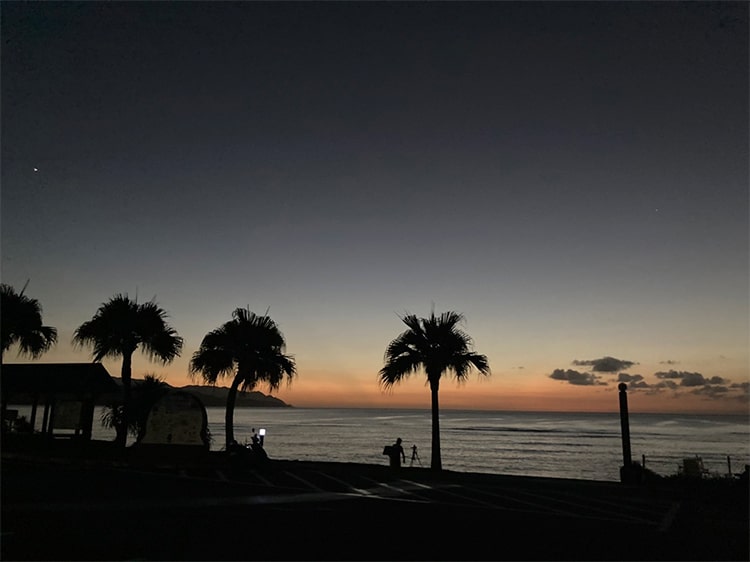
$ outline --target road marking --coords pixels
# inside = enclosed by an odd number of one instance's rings
[[[662,520],[660,525],[658,529],[662,533],[667,531],[672,524],[680,508],[680,502],[674,502]]]
[[[344,486],[348,489],[358,494],[367,496],[374,495],[371,491],[353,486],[348,482],[332,476],[326,473],[319,471],[316,473],[327,478]]]
[[[283,471],[284,474],[302,483],[308,487],[318,492],[325,492],[325,490],[308,481],[304,479],[298,475],[287,471]]]
[[[253,477],[259,480],[265,485],[271,487],[275,487],[275,485],[270,481],[257,472],[256,471],[252,471],[252,473]]]

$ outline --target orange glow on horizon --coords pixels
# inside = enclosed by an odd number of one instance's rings
[[[461,386],[448,376],[442,380],[439,395],[439,405],[441,409],[584,412],[617,412],[619,408],[618,394],[613,380],[608,386],[577,386],[550,379],[546,373],[527,370],[493,371],[492,377],[486,378],[473,375]],[[377,368],[373,367],[367,372],[303,368],[290,384],[283,383],[278,391],[270,392],[266,386],[260,385],[255,390],[275,396],[294,407],[315,408],[372,408],[427,409],[431,407],[429,390],[423,373],[412,375],[409,379],[387,391],[378,387]],[[652,393],[630,390],[628,394],[629,411],[636,413],[693,413],[749,415],[750,401],[738,399],[711,399],[685,390],[678,396],[672,393]],[[200,377],[191,378],[187,371],[187,361],[182,360],[166,366],[151,363],[139,356],[134,362],[133,377],[138,380],[148,373],[157,375],[174,387],[203,384]],[[80,354],[61,356],[51,353],[42,362],[87,362],[91,360]],[[105,360],[105,367],[112,376],[119,377],[121,364],[120,360]],[[231,377],[226,377],[218,382],[217,386],[230,387]],[[9,362],[29,362],[13,358]]]
[[[448,377],[442,381],[439,393],[439,405],[441,409],[460,409],[510,411],[611,412],[619,412],[619,400],[616,386],[577,386],[554,381],[542,374],[525,373],[521,378],[517,375],[496,376],[486,379],[473,376],[461,386]],[[423,374],[417,374],[388,390],[380,389],[375,375],[365,376],[309,370],[296,377],[291,384],[282,384],[279,390],[271,393],[262,385],[254,390],[275,396],[294,407],[315,408],[374,408],[427,409],[431,407],[430,393]],[[634,413],[685,413],[748,414],[750,405],[747,400],[708,400],[699,396],[684,394],[678,398],[665,394],[650,394],[640,391],[628,391],[628,410]],[[201,383],[184,376],[170,376],[167,381],[174,386]],[[229,387],[231,380],[226,378],[217,385]]]

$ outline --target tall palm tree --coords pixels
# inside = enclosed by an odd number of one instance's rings
[[[125,447],[129,420],[129,408],[131,387],[132,357],[138,347],[152,360],[157,360],[164,364],[169,363],[180,355],[184,341],[166,321],[167,313],[153,301],[140,304],[129,298],[127,294],[118,294],[101,305],[90,321],[85,322],[74,331],[73,344],[81,346],[89,345],[93,347],[93,356],[95,363],[107,357],[122,357],[121,377],[123,388],[121,430],[117,432],[117,441],[121,446]]]
[[[19,349],[19,355],[26,355],[33,359],[39,358],[42,354],[50,350],[57,341],[57,330],[53,327],[42,325],[42,307],[37,300],[24,295],[26,284],[20,292],[16,292],[14,288],[7,284],[0,284],[0,328],[1,338],[0,363],[1,365],[4,354],[12,345],[17,344]]]
[[[296,366],[293,357],[285,354],[286,342],[276,323],[267,315],[259,316],[247,309],[237,307],[232,314],[232,319],[206,335],[197,351],[193,354],[190,364],[190,373],[193,377],[200,375],[204,381],[212,385],[220,378],[226,376],[233,376],[227,399],[225,418],[226,448],[234,441],[233,424],[233,415],[238,390],[245,391],[254,389],[259,382],[267,383],[270,391],[277,390],[285,377],[289,384],[296,374]]]
[[[491,375],[487,357],[470,351],[472,339],[458,327],[464,320],[463,315],[452,311],[445,312],[436,318],[434,310],[428,318],[418,318],[414,315],[406,315],[401,319],[408,328],[388,345],[384,355],[385,365],[379,372],[379,381],[382,387],[388,389],[422,368],[426,373],[431,393],[432,437],[431,468],[438,471],[442,469],[440,446],[438,391],[441,377],[445,373],[452,373],[459,383],[465,382],[474,367],[482,375]]]

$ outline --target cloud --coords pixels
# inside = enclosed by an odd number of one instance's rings
[[[735,392],[740,391],[735,397],[738,399],[743,401],[750,400],[750,382],[744,382],[740,383],[734,383],[730,384],[730,389]]]
[[[573,370],[556,369],[548,376],[555,380],[565,381],[572,385],[583,386],[606,385],[606,382],[600,382],[599,377],[591,373],[577,371]]]
[[[699,395],[703,395],[711,399],[722,398],[726,396],[729,392],[729,388],[725,386],[717,385],[707,385],[696,388],[690,392],[692,394]]]
[[[601,358],[589,360],[575,360],[571,363],[576,366],[591,366],[594,372],[614,373],[622,370],[626,370],[636,364],[635,362],[627,360],[623,360],[607,356]]]
[[[709,385],[722,385],[727,383],[728,381],[722,377],[716,376],[707,379],[700,373],[695,372],[677,371],[671,370],[667,372],[658,372],[654,374],[657,378],[664,380],[669,379],[676,380],[680,380],[680,386],[691,387],[695,387]]]
[[[661,389],[676,390],[678,387],[677,383],[671,380],[665,380],[663,381],[658,383],[652,386],[652,388],[657,389]]]
[[[628,385],[628,390],[647,390],[652,388],[652,385],[651,385],[644,381],[635,381],[637,382],[633,382]]]
[[[680,363],[678,361],[670,360],[666,360],[664,361],[660,361],[659,364],[668,365],[676,365]]]
[[[641,390],[650,389],[651,385],[646,382],[643,375],[637,374],[619,373],[617,379],[616,383],[627,383],[628,387],[628,390]]]
[[[711,400],[728,399],[747,400],[750,396],[750,383],[734,383],[720,376],[713,376],[708,378],[701,373],[671,370],[666,372],[658,372],[653,375],[662,381],[652,387],[653,391],[689,389],[690,394],[701,396]]]
[[[608,386],[613,389],[620,383],[626,383],[628,391],[641,392],[650,395],[669,393],[676,398],[688,394],[700,396],[707,400],[738,400],[742,402],[750,401],[750,382],[734,383],[722,376],[713,376],[709,377],[697,372],[671,370],[652,373],[656,381],[648,380],[643,374],[619,372],[638,363],[606,356],[598,359],[584,360],[574,360],[572,364],[590,366],[592,372],[560,368],[548,375],[550,379],[562,381],[575,386]],[[601,375],[609,375],[617,373],[616,379],[606,379]],[[660,362],[664,364],[673,364],[678,362],[670,360]]]

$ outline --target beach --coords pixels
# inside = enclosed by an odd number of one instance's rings
[[[748,560],[748,493],[746,480],[696,481],[633,485],[609,482],[481,474],[406,467],[396,470],[380,465],[271,460],[266,463],[231,460],[224,452],[171,458],[161,454],[126,458],[80,455],[14,453],[2,450],[2,560],[722,560]]]

